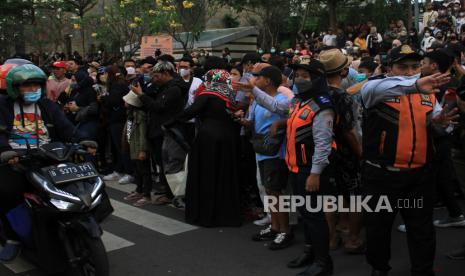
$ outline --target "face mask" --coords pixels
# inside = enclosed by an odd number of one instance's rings
[[[151,79],[151,78],[150,74],[146,73],[143,75],[144,79],[145,82],[149,82]]]
[[[275,48],[271,48],[270,53],[272,54],[276,53],[276,49]]]
[[[293,86],[294,83],[294,80],[292,79],[288,79],[287,83],[289,88],[293,88],[294,84]]]
[[[22,96],[23,99],[26,104],[31,104],[35,103],[41,98],[42,94],[42,90],[40,88],[36,91],[32,92],[25,92]]]
[[[464,17],[465,15],[465,13],[460,13],[459,15],[460,17]]]
[[[263,50],[259,50],[258,52],[259,54],[263,54],[265,52]]]
[[[444,11],[439,11],[438,14],[440,15],[444,15],[447,13]]]
[[[293,90],[296,95],[305,93],[311,90],[313,86],[313,84],[311,80],[296,80],[294,84]]]
[[[66,72],[65,75],[66,78],[71,79],[73,75],[71,72]]]
[[[423,35],[427,38],[430,37],[430,33],[426,33]]]
[[[294,54],[298,55],[296,54],[299,54],[299,50],[295,50],[294,53]]]
[[[180,73],[179,71],[180,76],[184,78],[185,77],[189,76],[190,74],[190,70],[186,69],[180,69]]]
[[[356,80],[357,82],[361,82],[365,80],[366,78],[366,74],[362,74],[360,73],[356,75]]]

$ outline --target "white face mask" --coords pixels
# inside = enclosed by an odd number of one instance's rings
[[[424,34],[425,38],[426,38],[430,37],[430,33],[426,33]]]
[[[179,71],[180,76],[184,78],[185,77],[189,76],[190,74],[190,70],[186,69],[180,69],[180,73]]]

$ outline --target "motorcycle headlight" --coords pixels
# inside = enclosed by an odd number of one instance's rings
[[[31,175],[33,180],[41,186],[45,191],[49,193],[55,198],[58,200],[62,200],[69,201],[76,203],[80,203],[81,201],[79,198],[71,194],[56,188],[56,187],[49,182],[49,181],[38,174],[32,171]]]
[[[66,201],[55,199],[52,198],[50,201],[55,207],[61,210],[68,210],[73,208],[74,204]]]

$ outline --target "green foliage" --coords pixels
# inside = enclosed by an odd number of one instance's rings
[[[237,20],[238,16],[234,17],[230,14],[228,13],[223,16],[222,21],[225,28],[235,28],[239,26],[240,24],[241,23]]]

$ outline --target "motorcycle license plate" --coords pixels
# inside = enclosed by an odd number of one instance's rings
[[[92,164],[88,162],[80,164],[61,164],[49,170],[48,172],[52,180],[55,184],[59,184],[69,182],[96,177],[99,176]]]

